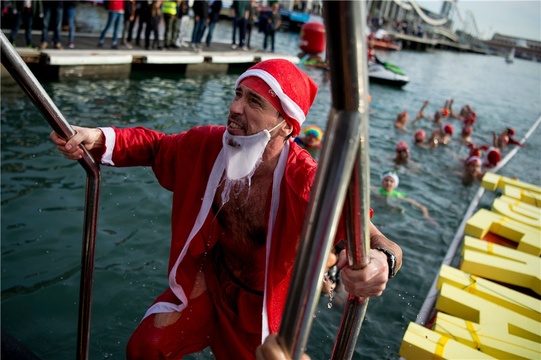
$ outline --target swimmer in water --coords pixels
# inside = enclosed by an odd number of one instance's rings
[[[434,131],[428,141],[430,147],[434,148],[439,146],[440,144],[447,145],[450,141],[453,134],[453,127],[449,124],[443,124],[440,128]]]
[[[384,172],[381,176],[381,185],[378,190],[378,193],[383,196],[388,197],[400,198],[413,205],[420,209],[426,221],[438,227],[440,225],[430,217],[427,207],[414,200],[410,198],[403,192],[399,191],[396,189],[399,183],[399,178],[397,172],[393,170]]]
[[[470,156],[464,163],[464,172],[462,178],[462,183],[467,186],[473,184],[476,180],[481,181],[484,175],[481,169],[482,161],[480,157],[476,156]]]
[[[408,111],[403,111],[398,114],[396,119],[394,123],[395,128],[397,128],[405,131],[408,121],[409,116],[407,112]]]
[[[414,144],[419,147],[427,148],[428,146],[429,145],[425,143],[426,138],[426,134],[425,130],[419,129],[421,130],[416,131],[414,135]]]
[[[302,130],[302,136],[295,137],[294,142],[297,143],[301,147],[309,152],[316,161],[318,160],[321,149],[322,143],[323,131],[317,126],[314,125],[307,127]]]
[[[473,129],[472,125],[465,125],[462,130],[461,133],[461,140],[463,144],[468,144],[472,142],[471,139],[471,135],[473,131]]]
[[[410,152],[408,144],[403,141],[400,141],[396,146],[396,150],[395,148],[396,155],[394,159],[394,163],[397,165],[405,165],[408,163]]]

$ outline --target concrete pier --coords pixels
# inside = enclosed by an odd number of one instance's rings
[[[133,71],[142,71],[165,72],[180,74],[241,72],[256,63],[267,59],[278,58],[287,59],[295,63],[299,63],[300,59],[293,55],[267,52],[254,48],[246,51],[241,49],[232,49],[229,43],[213,42],[208,48],[205,44],[201,49],[193,49],[189,46],[164,50],[150,49],[135,45],[131,49],[119,43],[118,49],[111,49],[111,39],[107,38],[103,47],[98,47],[98,36],[94,34],[86,34],[78,33],[74,36],[76,40],[74,49],[56,49],[51,44],[45,49],[34,49],[16,46],[17,51],[33,72],[38,79],[51,79],[55,80],[70,79],[125,78],[129,77]],[[17,35],[16,44],[21,46],[25,45],[24,34],[24,29]],[[40,32],[33,32],[33,44],[40,45]],[[2,80],[6,80],[11,77],[2,66]],[[3,29],[5,35],[9,35],[9,30]]]

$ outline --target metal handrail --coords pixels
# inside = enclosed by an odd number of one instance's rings
[[[356,268],[366,266],[369,247],[369,203],[368,199],[369,183],[369,165],[367,135],[368,124],[367,79],[366,53],[364,35],[365,14],[363,1],[324,1],[323,10],[326,27],[331,79],[331,89],[333,105],[329,115],[321,156],[307,211],[307,216],[299,245],[288,296],[277,340],[291,358],[300,359],[306,345],[314,312],[319,299],[324,269],[345,203],[347,213],[347,242],[349,265]],[[352,354],[367,303],[355,297],[350,297],[344,317],[339,333],[347,332],[347,343],[338,343],[332,352],[336,354]],[[360,309],[355,303],[363,304]],[[345,195],[349,192],[348,202]]]
[[[82,249],[81,272],[77,349],[77,359],[87,359],[89,350],[90,320],[94,271],[95,244],[100,182],[100,168],[88,151],[82,145],[81,147],[84,151],[83,157],[79,162],[85,170],[87,174],[85,201],[84,229]],[[0,32],[1,56],[1,63],[11,75],[45,118],[52,129],[64,138],[68,139],[75,135],[74,131],[23,60],[10,43],[3,32]]]
[[[329,24],[336,19],[340,19],[340,26],[328,26],[327,34],[331,67],[332,93],[334,108],[340,106],[347,111],[355,111],[360,118],[360,135],[358,139],[359,145],[357,149],[354,167],[349,185],[346,211],[347,241],[346,246],[348,257],[348,265],[354,269],[364,268],[369,262],[370,240],[369,199],[370,193],[370,172],[368,138],[368,104],[367,55],[365,31],[366,14],[364,1],[340,1],[334,6],[327,6],[325,13],[325,22]],[[361,298],[349,294],[335,342],[331,358],[335,360],[352,359],[358,337],[368,304],[368,298]],[[344,97],[344,89],[347,90]]]

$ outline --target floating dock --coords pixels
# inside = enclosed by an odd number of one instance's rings
[[[45,49],[35,49],[23,47],[14,47],[38,79],[62,80],[69,79],[127,78],[135,71],[167,72],[171,74],[232,73],[241,72],[256,63],[264,60],[278,58],[286,59],[298,64],[301,60],[296,56],[292,55],[268,52],[258,49],[243,50],[238,48],[233,50],[230,43],[212,42],[208,48],[204,43],[201,49],[194,49],[190,46],[178,48],[162,49],[146,49],[140,46],[134,46],[130,49],[122,44],[118,44],[118,49],[111,49],[111,39],[107,38],[103,47],[98,47],[98,35],[75,34],[75,49],[56,49],[50,45]],[[24,31],[19,31],[16,44],[25,44]],[[10,79],[9,73],[2,67],[2,81]],[[39,44],[39,36],[36,32],[33,36],[34,44]]]
[[[460,264],[458,268],[442,265],[436,286],[439,291],[433,316],[427,324],[410,323],[404,336],[399,355],[405,359],[541,359],[541,187],[491,173],[486,173],[481,186],[490,191],[499,191],[503,194],[495,199],[490,210],[482,208],[470,217],[466,224]]]

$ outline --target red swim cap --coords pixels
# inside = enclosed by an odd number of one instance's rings
[[[453,134],[453,127],[449,124],[444,124],[442,127],[442,129],[443,133],[452,136]]]
[[[470,151],[469,155],[470,157],[474,156],[481,157],[482,155],[482,150],[478,148],[472,148]]]
[[[418,130],[415,134],[414,136],[416,141],[419,142],[421,142],[425,140],[426,138],[426,134],[424,130]]]
[[[512,136],[515,134],[515,130],[512,128],[508,128],[507,131],[508,134]]]
[[[404,150],[408,150],[409,148],[409,146],[403,140],[396,145],[396,152],[399,152]]]
[[[489,161],[490,165],[494,165],[493,166],[497,165],[501,158],[500,152],[496,149],[495,148],[491,148],[487,154],[487,160]]]

